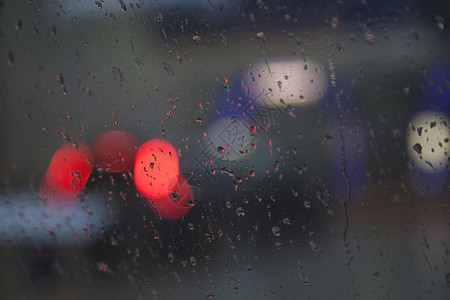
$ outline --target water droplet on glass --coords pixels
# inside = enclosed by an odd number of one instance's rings
[[[174,254],[171,252],[169,252],[168,255],[168,259],[170,263],[173,263],[174,259]]]
[[[159,232],[156,228],[153,233],[153,236],[155,240],[159,240],[160,236]]]
[[[126,5],[124,4],[123,0],[119,0],[121,7],[123,11],[127,11]]]
[[[272,229],[273,234],[278,237],[279,236],[281,235],[281,231],[280,227],[276,226],[273,226]]]
[[[245,211],[242,207],[238,207],[237,209],[236,207],[236,212],[237,216],[242,217],[240,216],[245,216]]]
[[[309,243],[311,247],[314,252],[319,252],[319,249],[317,245],[313,241],[309,241]]]
[[[197,262],[195,257],[191,256],[190,258],[190,262],[192,266],[196,266],[196,264]]]
[[[422,146],[418,143],[417,143],[411,148],[418,153],[420,155],[422,152]]]
[[[283,220],[283,223],[286,225],[290,225],[291,223],[290,219],[287,217],[286,216]]]
[[[265,37],[264,32],[258,32],[256,35],[257,38],[261,39],[265,39]]]
[[[175,191],[173,191],[172,194],[172,198],[174,202],[177,202],[179,199],[180,198],[178,193]]]
[[[189,230],[193,231],[195,229],[194,225],[190,222],[189,221],[188,226]]]

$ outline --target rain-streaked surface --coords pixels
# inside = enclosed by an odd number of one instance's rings
[[[450,5],[445,1],[288,1],[204,0],[136,1],[28,1],[0,1],[0,295],[6,299],[332,299],[446,299],[450,297],[449,241],[450,47],[449,29]]]

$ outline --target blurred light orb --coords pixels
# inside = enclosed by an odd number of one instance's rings
[[[93,168],[93,155],[91,150],[84,141],[75,141],[62,145],[54,154],[47,170],[40,184],[39,198],[45,206],[53,210],[64,210],[76,204],[78,195],[84,188]]]
[[[177,184],[179,172],[179,164],[178,153],[174,146],[165,140],[157,139],[152,139],[140,146],[135,158],[134,175],[135,185],[139,192],[145,196],[152,199],[160,199],[169,195],[175,188]]]
[[[95,165],[108,172],[115,173],[122,173],[133,169],[136,152],[139,145],[139,141],[137,137],[128,131],[117,130],[100,133],[94,140],[93,145]]]
[[[38,194],[25,189],[15,189],[8,195],[0,195],[0,246],[11,246],[11,242],[19,247],[40,245],[48,247],[71,247],[91,244],[95,244],[114,223],[118,217],[117,213],[112,214],[111,209],[118,211],[114,201],[107,201],[111,196],[106,189],[102,188],[97,191],[90,191],[84,190],[77,198],[81,199],[71,206],[63,202],[70,209],[50,210],[42,205]],[[72,195],[70,199],[76,199]]]
[[[430,173],[442,171],[448,168],[449,156],[449,143],[450,135],[449,120],[447,116],[441,113],[426,110],[418,113],[411,119],[407,132],[407,152],[413,168],[417,168],[426,173]]]
[[[233,160],[237,161],[242,159],[251,153],[252,144],[256,143],[257,138],[256,133],[256,127],[248,124],[247,122],[242,121],[242,117],[234,116],[232,117],[227,117],[218,119],[209,126],[207,132],[210,137],[213,144],[212,149],[211,147],[212,156],[219,157],[225,160]]]
[[[249,93],[253,98],[263,93],[276,105],[282,104],[294,106],[307,106],[315,103],[319,100],[326,94],[328,85],[328,73],[322,65],[312,60],[279,58],[277,59],[272,59],[254,64],[248,71],[244,81]]]
[[[193,191],[191,187],[184,177],[184,176],[180,174],[177,184],[174,190],[165,197],[160,199],[147,199],[152,206],[163,219],[171,220],[175,220],[180,218],[186,215],[191,210],[193,203],[194,199],[194,195]]]

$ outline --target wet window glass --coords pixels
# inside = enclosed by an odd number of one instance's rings
[[[0,1],[0,293],[4,299],[353,299],[446,299],[450,297],[449,239],[450,39],[449,30],[450,6],[449,1],[379,0],[296,1],[282,0],[85,0]]]

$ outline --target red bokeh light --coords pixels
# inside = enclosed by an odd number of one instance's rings
[[[95,137],[93,144],[95,165],[108,172],[117,173],[125,172],[133,169],[134,165],[134,161],[139,142],[138,137],[127,131],[116,130],[112,131],[104,132]]]
[[[193,191],[191,187],[186,180],[183,175],[179,175],[178,183],[174,191],[167,196],[161,199],[148,199],[149,202],[162,218],[172,220],[178,219],[184,216],[189,212],[192,207],[193,201]]]
[[[57,210],[65,209],[72,206],[76,203],[78,195],[85,186],[93,168],[93,154],[85,142],[81,141],[74,141],[70,143],[62,145],[54,154],[46,173],[43,178],[40,185],[39,198],[46,207]]]
[[[175,188],[177,184],[179,171],[179,162],[176,149],[167,141],[159,139],[153,139],[143,144],[139,149],[136,155],[135,161],[134,176],[135,184],[138,191],[148,198],[155,199],[160,199],[169,195]]]

